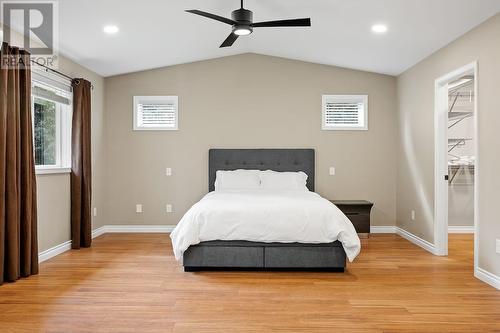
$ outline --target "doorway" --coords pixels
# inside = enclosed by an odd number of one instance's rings
[[[478,186],[477,182],[478,166],[478,128],[477,124],[478,112],[478,90],[477,63],[473,62],[436,80],[435,85],[435,194],[434,238],[435,254],[444,256],[448,255],[448,238],[449,230],[474,233],[474,266],[477,266],[477,236],[475,231],[478,224]]]

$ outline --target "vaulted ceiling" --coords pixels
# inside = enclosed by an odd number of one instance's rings
[[[270,55],[395,75],[400,73],[500,11],[500,0],[265,0],[245,0],[245,7],[253,11],[255,22],[287,18],[312,17],[312,28],[258,28],[252,35],[239,38],[232,48],[220,49],[220,45],[230,32],[231,26],[183,12],[187,9],[197,9],[229,17],[232,10],[239,8],[239,0],[149,0],[135,1],[113,0],[64,0],[59,2],[60,32],[60,49],[63,54],[102,75],[106,76],[249,52]],[[372,24],[385,23],[389,29],[386,34],[378,35],[371,32]],[[103,26],[113,24],[120,28],[118,34],[108,35],[103,32]]]

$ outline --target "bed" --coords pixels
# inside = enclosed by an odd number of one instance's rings
[[[189,210],[171,234],[176,259],[183,261],[185,271],[216,270],[301,270],[344,271],[346,264],[346,258],[352,261],[360,251],[359,239],[352,224],[341,211],[327,200],[314,193],[314,182],[315,154],[313,149],[210,149],[209,154],[209,193]],[[216,174],[218,170],[240,170],[271,170],[285,172],[303,171],[307,176],[306,191],[271,191],[253,190],[220,192],[215,190]]]

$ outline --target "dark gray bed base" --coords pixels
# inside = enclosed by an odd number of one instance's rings
[[[235,269],[240,270],[310,270],[343,271],[346,263],[346,255],[340,242],[325,244],[279,243],[262,243],[243,241],[208,241],[188,248],[184,255],[184,271],[217,270]]]
[[[189,247],[185,252],[183,258],[184,271],[217,270],[273,270],[344,271],[346,264],[346,254],[340,242],[323,244],[283,243],[262,243],[243,241],[208,241]],[[313,149],[210,149],[209,154],[209,191],[214,191],[214,184],[217,170],[231,170],[242,169],[286,171],[303,171],[308,175],[307,186],[310,191],[314,191],[315,153]]]

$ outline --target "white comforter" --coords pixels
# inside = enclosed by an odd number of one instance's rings
[[[352,224],[346,216],[334,205],[314,192],[294,191],[247,190],[237,191],[211,192],[190,208],[171,234],[174,253],[177,260],[181,259],[184,252],[188,247],[204,241],[219,240],[241,240],[259,242],[272,242],[329,243],[338,240],[342,243],[348,258],[351,263],[360,251],[360,241]]]

